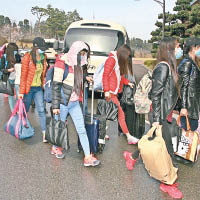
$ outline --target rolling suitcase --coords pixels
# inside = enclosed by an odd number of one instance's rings
[[[122,103],[121,106],[124,112],[125,116],[125,120],[130,134],[135,137],[139,139],[142,137],[145,131],[145,115],[143,114],[137,114],[135,111],[135,109],[134,105],[130,105],[125,103]],[[122,132],[121,128],[118,122],[118,128],[119,136]]]
[[[139,114],[134,111],[135,113],[134,112],[135,116],[135,121],[133,123],[133,136],[139,139],[141,139],[141,138],[143,135],[145,131],[145,114]]]
[[[135,83],[133,88],[129,87],[128,85],[124,85],[123,88],[123,92],[121,96],[118,96],[119,101],[120,99],[120,104],[124,112],[126,124],[130,134],[135,137],[139,139],[141,138],[145,131],[145,115],[143,114],[137,114],[135,111],[134,96],[136,89],[136,84],[135,77],[129,74],[126,78],[128,78],[131,82]],[[118,123],[118,135],[121,135],[122,131]]]
[[[89,142],[90,148],[91,153],[95,154],[99,152],[100,153],[102,152],[105,145],[106,126],[106,116],[94,115],[94,89],[92,85],[92,95],[91,110],[91,114],[84,114],[85,126],[86,129]],[[80,141],[78,138],[78,151],[80,152],[82,149],[82,147],[80,143]]]

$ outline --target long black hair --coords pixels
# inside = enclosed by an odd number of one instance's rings
[[[8,68],[13,68],[15,63],[16,63],[16,60],[14,55],[14,51],[18,51],[18,46],[14,43],[9,43],[6,48],[5,52],[6,56],[6,60],[8,61]]]
[[[169,64],[172,74],[174,80],[177,84],[178,79],[177,68],[177,64],[175,55],[175,51],[177,40],[176,38],[170,37],[171,38],[166,37],[160,41],[159,46],[157,52],[157,63],[159,63],[163,61],[167,62]]]
[[[37,57],[36,59],[37,55],[36,57],[36,52],[38,48],[39,47],[33,47],[30,53],[32,60],[35,66],[37,62]],[[41,61],[44,66],[44,60],[41,60]]]
[[[117,51],[118,63],[120,67],[120,74],[123,75],[127,75],[129,71],[132,76],[133,74],[132,65],[132,61],[131,50],[129,46],[125,44],[126,45],[122,45]]]
[[[77,65],[74,66],[74,90],[77,95],[80,96],[83,86],[83,70],[81,64],[81,56],[80,52],[83,51],[84,51],[88,54],[88,50],[86,49],[84,49],[80,51],[77,55]],[[87,56],[88,59],[88,55]]]
[[[35,66],[37,62],[36,56],[36,53],[37,47],[33,47],[30,53],[32,60],[34,64]]]

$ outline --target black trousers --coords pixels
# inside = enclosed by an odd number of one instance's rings
[[[167,150],[168,150],[168,152],[172,158],[174,155],[174,153],[172,141],[172,136],[169,132],[169,126],[172,126],[172,124],[166,120],[164,120],[161,122],[162,126],[162,136],[165,142]]]
[[[198,120],[197,119],[193,119],[189,118],[189,122],[191,130],[191,131],[195,131],[198,127]],[[182,116],[181,119],[181,127],[185,129],[186,131],[187,129],[186,117]]]
[[[169,153],[172,158],[174,154],[174,153],[172,141],[172,137],[169,133],[168,128],[171,124],[172,125],[171,123],[166,120],[163,120],[161,123],[162,127],[163,125],[162,130],[162,136],[165,142],[168,152]],[[153,122],[153,117],[152,112],[149,112],[148,116],[149,118],[150,124],[154,123]]]

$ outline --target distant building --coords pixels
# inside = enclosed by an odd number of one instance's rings
[[[199,3],[200,3],[200,0],[194,0],[191,2],[191,6],[193,6]]]

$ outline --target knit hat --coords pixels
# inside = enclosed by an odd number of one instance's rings
[[[36,47],[37,47],[43,51],[47,50],[47,44],[46,44],[44,39],[40,37],[35,37],[37,38],[34,38],[33,42],[33,46]]]

